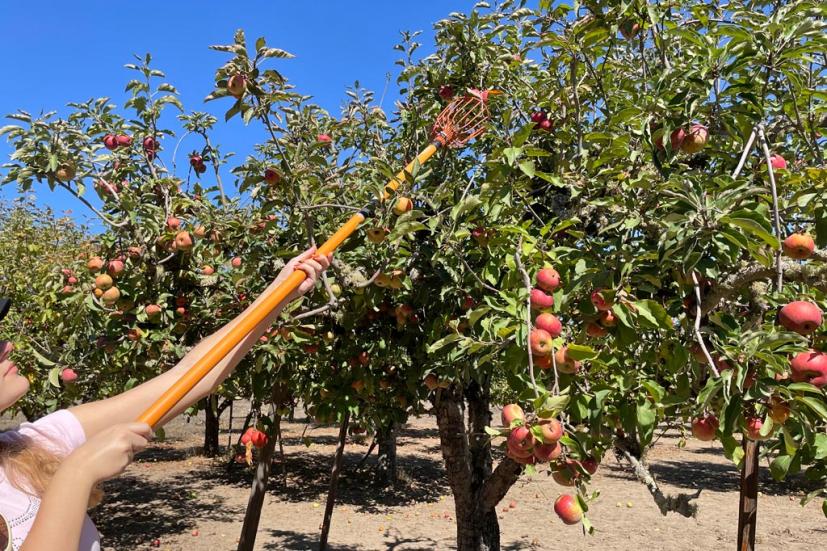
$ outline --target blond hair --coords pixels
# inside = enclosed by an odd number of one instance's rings
[[[49,483],[61,464],[63,458],[39,445],[27,436],[18,433],[12,438],[5,438],[0,441],[0,468],[11,485],[21,491],[35,497],[42,497],[48,487]],[[102,491],[96,486],[91,493],[88,507],[93,507],[99,503],[102,497]]]

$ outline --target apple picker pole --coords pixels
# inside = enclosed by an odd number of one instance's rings
[[[296,270],[287,280],[265,297],[263,301],[246,315],[230,332],[198,361],[137,419],[144,422],[153,427],[234,348],[291,293],[307,278],[305,272]],[[461,147],[484,132],[489,113],[487,103],[489,95],[500,93],[494,90],[484,91],[469,90],[469,94],[457,97],[449,103],[437,117],[433,130],[434,140],[385,186],[382,201],[387,200],[405,180],[406,175],[410,174],[416,166],[424,164],[442,147]],[[375,197],[367,206],[354,215],[317,250],[319,255],[327,255],[337,249],[374,211],[379,201]]]

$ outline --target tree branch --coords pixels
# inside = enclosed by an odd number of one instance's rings
[[[508,491],[516,482],[522,472],[522,466],[510,458],[505,457],[498,465],[490,476],[485,481],[480,494],[480,499],[482,511],[491,510],[504,498]]]
[[[690,503],[691,500],[696,499],[700,496],[701,490],[699,489],[695,495],[681,493],[676,496],[668,495],[664,495],[654,478],[645,465],[627,450],[621,442],[615,441],[616,450],[628,461],[636,478],[647,487],[662,515],[666,516],[670,512],[676,512],[687,518],[694,517],[697,513],[697,505]]]

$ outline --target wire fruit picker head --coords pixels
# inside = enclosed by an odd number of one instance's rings
[[[229,331],[225,337],[206,353],[138,418],[138,422],[144,422],[153,427],[188,393],[237,345],[288,296],[305,280],[307,274],[297,269],[293,274],[240,319],[238,324]],[[395,192],[417,165],[422,165],[442,147],[460,148],[484,132],[489,118],[488,96],[501,93],[495,90],[469,90],[466,95],[456,97],[440,112],[435,121],[432,133],[433,141],[424,149],[409,164],[385,185],[382,201],[386,200]],[[355,214],[318,248],[317,255],[327,255],[336,249],[372,214],[380,199],[375,197],[368,205]]]

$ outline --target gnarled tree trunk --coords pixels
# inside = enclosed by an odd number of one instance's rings
[[[500,551],[500,533],[495,508],[518,478],[523,469],[520,465],[505,457],[493,471],[489,437],[485,433],[483,428],[491,423],[489,383],[485,380],[482,385],[472,381],[463,395],[455,386],[439,391],[434,402],[444,463],[455,502],[457,529],[457,551]],[[468,430],[466,431],[465,417],[460,406],[467,400]]]

